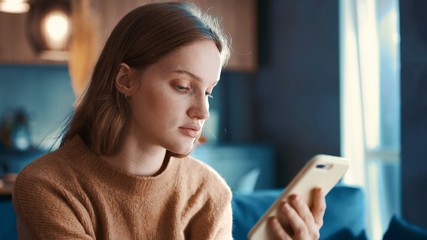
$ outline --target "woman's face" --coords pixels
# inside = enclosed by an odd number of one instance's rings
[[[209,116],[209,99],[213,90],[219,79],[221,68],[221,60],[219,51],[213,41],[197,41],[189,45],[185,46],[163,58],[143,71],[137,71],[134,78],[140,85],[132,94],[129,100],[131,111],[131,122],[129,134],[137,140],[138,144],[142,144],[146,147],[158,146],[178,154],[186,154],[191,151],[196,138],[200,135],[204,122]]]

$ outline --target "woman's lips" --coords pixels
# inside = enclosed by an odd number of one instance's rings
[[[199,131],[196,130],[191,128],[180,127],[179,130],[180,128],[181,133],[189,137],[193,138],[197,138],[199,134]]]
[[[181,133],[186,136],[193,138],[197,138],[199,136],[201,129],[201,125],[200,125],[196,123],[188,123],[179,127]]]

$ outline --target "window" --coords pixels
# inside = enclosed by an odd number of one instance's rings
[[[365,188],[367,212],[367,233],[370,239],[380,239],[388,225],[392,214],[400,215],[400,178],[399,174],[400,160],[400,91],[399,77],[400,74],[398,0],[340,0],[340,43],[341,113],[342,155],[349,158],[352,162],[349,171],[344,180],[346,183],[359,185]]]

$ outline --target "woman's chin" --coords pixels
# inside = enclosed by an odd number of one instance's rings
[[[178,145],[168,149],[169,151],[179,155],[189,155],[193,149],[194,147],[194,143],[186,145]]]

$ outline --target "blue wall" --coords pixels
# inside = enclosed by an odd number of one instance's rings
[[[408,221],[422,226],[427,228],[427,219],[426,215],[427,211],[427,192],[424,187],[427,182],[427,96],[427,16],[425,11],[427,8],[427,2],[420,0],[407,0],[400,1],[401,65],[401,163],[402,195],[402,214]]]
[[[221,114],[219,137],[222,142],[260,142],[272,145],[276,152],[276,166],[277,186],[283,187],[288,183],[302,166],[313,156],[320,153],[336,155],[340,155],[340,121],[339,56],[338,15],[338,1],[334,0],[317,1],[307,0],[272,0],[268,1],[259,1],[259,71],[252,73],[247,73],[224,71],[216,91],[220,92],[221,99],[218,104]]]
[[[30,126],[32,141],[36,146],[40,144],[45,148],[51,147],[53,139],[57,136],[65,118],[72,112],[74,99],[67,67],[64,65],[0,65],[0,117],[4,116],[5,113],[12,110],[22,109],[28,113],[30,120]]]
[[[257,139],[271,142],[276,146],[277,154],[277,168],[278,184],[282,186],[286,185],[307,160],[318,153],[340,155],[340,139],[339,46],[338,23],[338,1],[334,0],[313,1],[309,0],[272,0],[270,1],[260,1],[261,7],[265,12],[260,14],[261,21],[260,52],[261,50],[260,69],[253,83],[256,112],[254,125]]]

